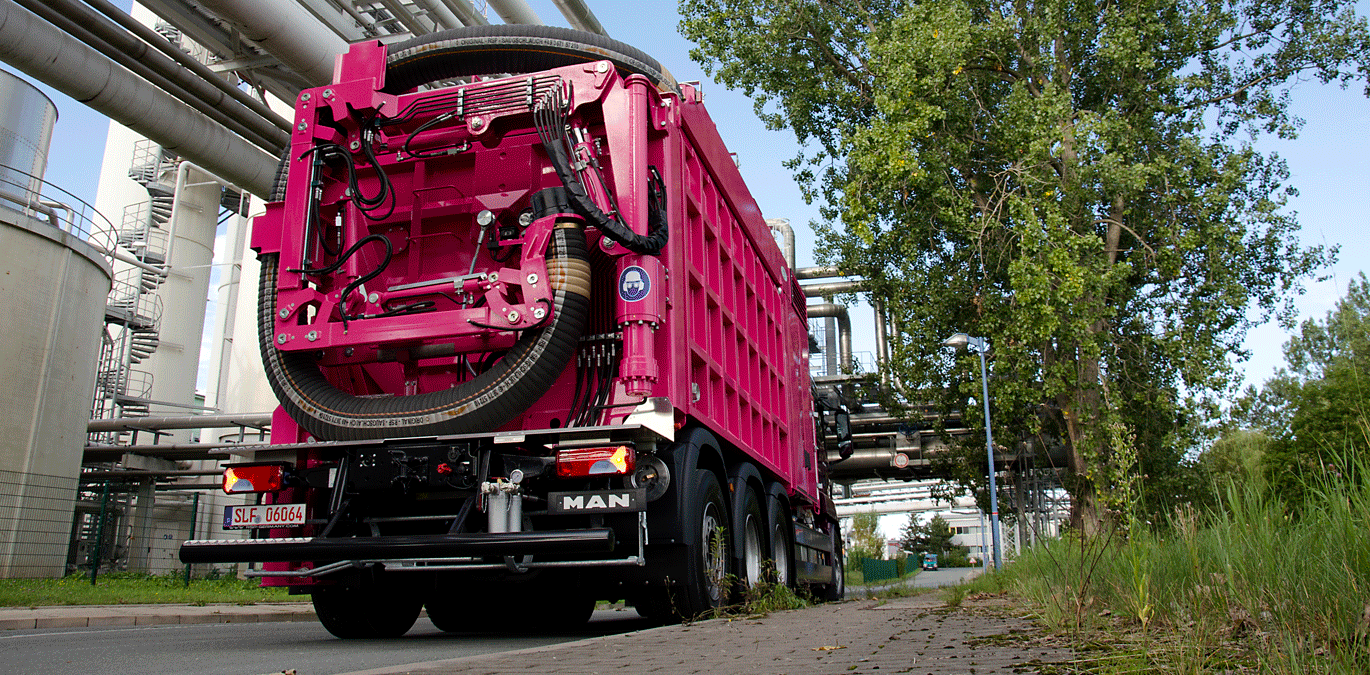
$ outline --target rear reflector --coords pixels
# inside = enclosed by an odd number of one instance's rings
[[[607,447],[562,449],[557,452],[556,459],[557,475],[561,477],[574,477],[615,474],[630,474],[635,468],[635,452],[628,446]]]
[[[232,466],[225,468],[222,488],[225,493],[232,494],[271,492],[282,490],[284,480],[285,466],[281,464],[261,464]]]

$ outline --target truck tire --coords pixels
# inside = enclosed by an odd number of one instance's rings
[[[370,584],[359,587],[333,587],[316,589],[312,595],[313,605],[320,622],[329,633],[342,639],[396,638],[404,635],[417,620],[422,604],[418,596],[393,588]]]
[[[794,531],[792,515],[782,486],[773,483],[768,491],[767,522],[770,528],[770,557],[773,563],[772,580],[777,585],[793,588],[795,584],[794,559]]]
[[[701,616],[724,607],[730,598],[728,577],[732,537],[727,504],[716,475],[706,470],[696,470],[688,505],[684,533],[687,543],[687,578],[677,594],[674,611],[684,618]]]
[[[478,75],[534,72],[576,64],[608,60],[625,74],[642,74],[661,90],[678,92],[679,88],[673,77],[656,60],[630,45],[599,34],[553,26],[505,24],[464,27],[431,33],[393,46],[388,50],[385,93],[399,94],[428,83]]]
[[[439,592],[425,602],[429,620],[442,632],[481,632],[536,633],[576,631],[584,627],[594,613],[595,599],[580,587],[562,587],[550,581],[529,583],[496,579],[481,579],[464,585],[458,590]]]
[[[741,554],[738,558],[739,567],[737,571],[738,582],[741,590],[745,592],[765,580],[768,560],[770,556],[769,537],[760,500],[752,487],[745,487],[742,499],[742,508],[738,518],[739,524],[737,543]]]
[[[473,579],[474,583],[465,584],[460,591],[437,591],[424,602],[428,618],[438,630],[451,633],[487,631],[497,627],[492,624],[491,618],[483,608],[493,605],[495,600],[490,584],[494,581],[483,579]]]
[[[833,579],[823,590],[823,600],[835,602],[843,600],[845,596],[845,562],[843,553],[839,547],[834,557],[833,572]]]

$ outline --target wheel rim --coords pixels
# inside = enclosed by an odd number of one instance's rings
[[[790,582],[789,568],[790,564],[790,551],[786,534],[786,528],[780,525],[776,525],[772,538],[772,557],[774,561],[776,583],[783,586],[788,586]]]
[[[763,559],[762,532],[760,523],[757,518],[749,514],[744,527],[744,572],[746,576],[745,582],[749,587],[761,582]]]
[[[706,504],[701,524],[701,541],[705,544],[702,551],[704,566],[706,590],[711,603],[716,606],[721,603],[723,596],[724,579],[727,573],[727,560],[728,554],[726,541],[722,530],[724,521],[716,503],[710,502]]]

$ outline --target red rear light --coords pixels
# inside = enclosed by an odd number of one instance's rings
[[[635,465],[635,454],[632,448],[625,446],[574,448],[558,450],[556,457],[557,475],[561,477],[576,477],[596,475],[629,474],[633,472]]]
[[[222,488],[225,493],[230,494],[273,492],[281,490],[284,482],[285,466],[281,464],[261,464],[257,465],[242,465],[225,467]]]

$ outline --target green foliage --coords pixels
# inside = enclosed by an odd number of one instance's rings
[[[934,553],[939,555],[939,567],[964,567],[969,565],[968,548],[951,543],[954,535],[946,520],[939,515],[935,515],[926,523],[919,523],[915,517],[906,525],[902,533],[901,549],[912,554]]]
[[[1250,391],[1235,413],[1238,420],[1262,429],[1274,439],[1262,456],[1263,472],[1272,490],[1296,507],[1307,500],[1304,477],[1315,477],[1327,472],[1338,474],[1356,470],[1347,460],[1370,458],[1370,282],[1363,273],[1348,286],[1348,292],[1322,320],[1304,321],[1300,333],[1284,345],[1288,368],[1280,371],[1258,392]]]
[[[96,585],[92,585],[88,575],[83,574],[54,579],[0,579],[0,606],[24,607],[59,605],[172,604],[194,604],[219,603],[252,604],[259,602],[284,602],[293,600],[283,588],[261,588],[257,579],[246,580],[229,577],[211,579],[193,578],[187,589],[183,574],[178,572],[160,576],[123,572],[114,572],[98,576]]]
[[[1067,450],[1077,529],[1097,531],[1101,506],[1125,512],[1139,503],[1155,514],[1184,499],[1168,480],[1235,379],[1231,362],[1252,322],[1292,314],[1288,299],[1335,252],[1298,245],[1283,161],[1252,150],[1250,138],[1261,133],[1293,138],[1300,122],[1286,112],[1289,92],[1301,79],[1348,84],[1362,78],[1370,56],[1370,32],[1349,0],[1238,0],[1192,3],[1167,0],[1083,5],[1061,0],[1025,4],[984,0],[821,2],[815,0],[681,0],[681,32],[700,46],[691,54],[721,82],[755,97],[757,110],[772,127],[790,127],[807,150],[791,164],[809,197],[824,200],[821,259],[865,280],[893,317],[891,376],[909,389],[886,395],[886,405],[935,399],[945,410],[964,410],[967,426],[981,426],[978,361],[969,353],[950,359],[935,346],[957,330],[991,338],[995,435],[1006,443]],[[1142,490],[1144,474],[1162,488]]]
[[[949,568],[969,567],[971,564],[969,558],[969,550],[966,546],[953,545],[943,553],[939,555],[938,563],[940,567]]]
[[[1266,483],[1262,467],[1267,453],[1271,451],[1273,440],[1266,434],[1252,430],[1242,429],[1226,433],[1199,456],[1196,462],[1197,472],[1220,489],[1224,489],[1229,484],[1250,485],[1259,491],[1265,489]]]
[[[872,512],[855,514],[852,519],[850,535],[851,546],[847,550],[845,554],[848,561],[858,561],[864,559],[884,560],[885,556],[886,544],[885,538],[878,532],[880,514]]]
[[[1078,540],[1060,540],[1027,552],[995,578],[1039,607],[1039,617],[1050,625],[1084,631],[1087,640],[1098,630],[1128,636],[1109,640],[1116,659],[1131,651],[1150,666],[1142,670],[1193,672],[1246,672],[1245,667],[1273,673],[1335,672],[1360,674],[1370,667],[1370,521],[1370,483],[1364,459],[1336,458],[1356,469],[1343,477],[1325,473],[1303,485],[1310,507],[1292,516],[1282,502],[1256,486],[1228,483],[1222,490],[1222,507],[1208,514],[1182,509],[1158,528],[1132,528],[1126,541],[1082,546]]]
[[[813,605],[813,600],[803,591],[797,592],[789,587],[782,584],[778,584],[768,580],[754,585],[745,592],[741,609],[747,616],[763,615],[778,611],[803,608]]]

